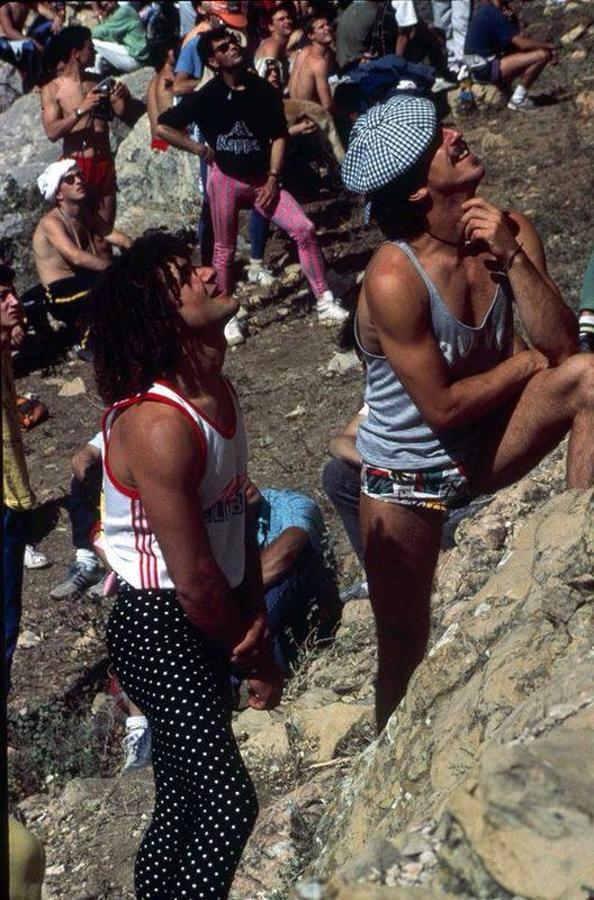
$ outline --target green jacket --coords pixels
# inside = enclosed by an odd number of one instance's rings
[[[133,7],[127,5],[117,7],[107,18],[92,29],[92,37],[101,40],[110,41],[123,45],[132,57],[140,63],[147,62],[149,51],[146,35],[140,17]]]

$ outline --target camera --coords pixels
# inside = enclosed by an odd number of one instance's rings
[[[95,90],[99,92],[103,95],[108,96],[112,93],[116,83],[114,77],[107,77],[102,80],[95,86]]]

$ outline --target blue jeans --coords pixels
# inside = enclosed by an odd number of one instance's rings
[[[296,661],[300,647],[315,623],[310,620],[317,602],[320,583],[319,563],[309,541],[283,579],[265,591],[265,602],[268,622],[273,640],[273,653],[275,661],[285,674],[289,673],[292,664]]]
[[[12,660],[18,639],[22,608],[22,590],[24,566],[24,556],[26,540],[27,511],[13,510],[3,505],[3,576],[5,656],[7,671],[7,684],[10,684],[10,672]]]

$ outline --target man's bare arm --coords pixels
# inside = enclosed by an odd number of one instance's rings
[[[329,64],[327,60],[319,60],[313,68],[313,73],[316,89],[320,104],[324,110],[331,112],[334,107],[332,95],[329,84],[328,79],[330,68]]]
[[[545,356],[533,350],[518,353],[486,372],[453,382],[450,377],[448,368],[429,326],[426,289],[410,263],[396,247],[385,245],[374,257],[364,281],[365,298],[384,353],[394,371],[432,429],[438,432],[466,425],[481,418],[519,393],[530,378],[548,365]]]
[[[364,413],[358,412],[347,424],[343,429],[337,431],[331,436],[328,449],[330,454],[334,457],[356,465],[360,465],[362,461],[355,445],[356,436],[359,425],[366,417]]]
[[[14,26],[10,10],[10,6],[8,3],[0,7],[0,26],[6,38],[13,41],[26,40],[27,36],[23,33],[17,30]],[[35,43],[40,46],[36,41]]]
[[[71,132],[83,116],[92,111],[100,103],[101,95],[93,89],[82,99],[79,108],[83,115],[77,115],[76,109],[65,115],[55,97],[55,87],[50,83],[42,88],[41,98],[42,108],[42,123],[49,141],[56,142]]]
[[[186,132],[158,122],[155,129],[157,137],[167,141],[168,143],[177,148],[210,161],[214,155],[212,150],[208,145],[195,141],[188,136]]]
[[[109,233],[105,235],[105,239],[108,243],[121,249],[127,249],[132,246],[133,240],[123,232],[115,228],[113,228]]]
[[[307,543],[309,539],[307,532],[299,527],[288,527],[276,539],[260,551],[262,570],[262,577],[264,588],[267,589],[276,583],[288,572]]]
[[[511,260],[508,276],[520,317],[530,341],[553,365],[557,365],[577,351],[577,321],[573,312],[566,306],[556,285],[548,274],[544,250],[538,234],[529,219],[517,212],[506,214],[483,198],[476,197],[463,204],[466,235],[485,240],[491,250],[504,266]],[[517,235],[510,226],[510,221],[516,224]]]
[[[156,404],[151,403],[136,410],[132,421],[122,422],[126,427],[120,431],[120,440],[127,459],[131,477],[138,490],[151,527],[156,536],[178,596],[179,601],[191,624],[229,652],[240,642],[246,631],[244,619],[227,581],[213,556],[198,496],[198,489],[203,462],[196,437],[190,425],[184,421],[178,411],[165,407],[156,409]]]
[[[175,74],[173,85],[173,94],[176,96],[182,96],[193,92],[201,79],[194,78],[188,73],[180,71]]]
[[[101,272],[109,266],[109,262],[79,248],[71,238],[63,224],[52,217],[46,219],[44,225],[46,238],[56,251],[73,266]]]

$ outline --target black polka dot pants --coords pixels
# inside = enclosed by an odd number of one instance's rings
[[[119,593],[107,627],[108,648],[118,678],[130,699],[142,709],[151,726],[155,785],[155,806],[153,819],[144,836],[135,864],[136,897],[142,900],[185,900],[226,898],[243,849],[257,816],[257,802],[254,789],[238,750],[231,728],[231,686],[228,662],[212,642],[199,634],[186,619],[173,591],[139,591],[120,580]]]

